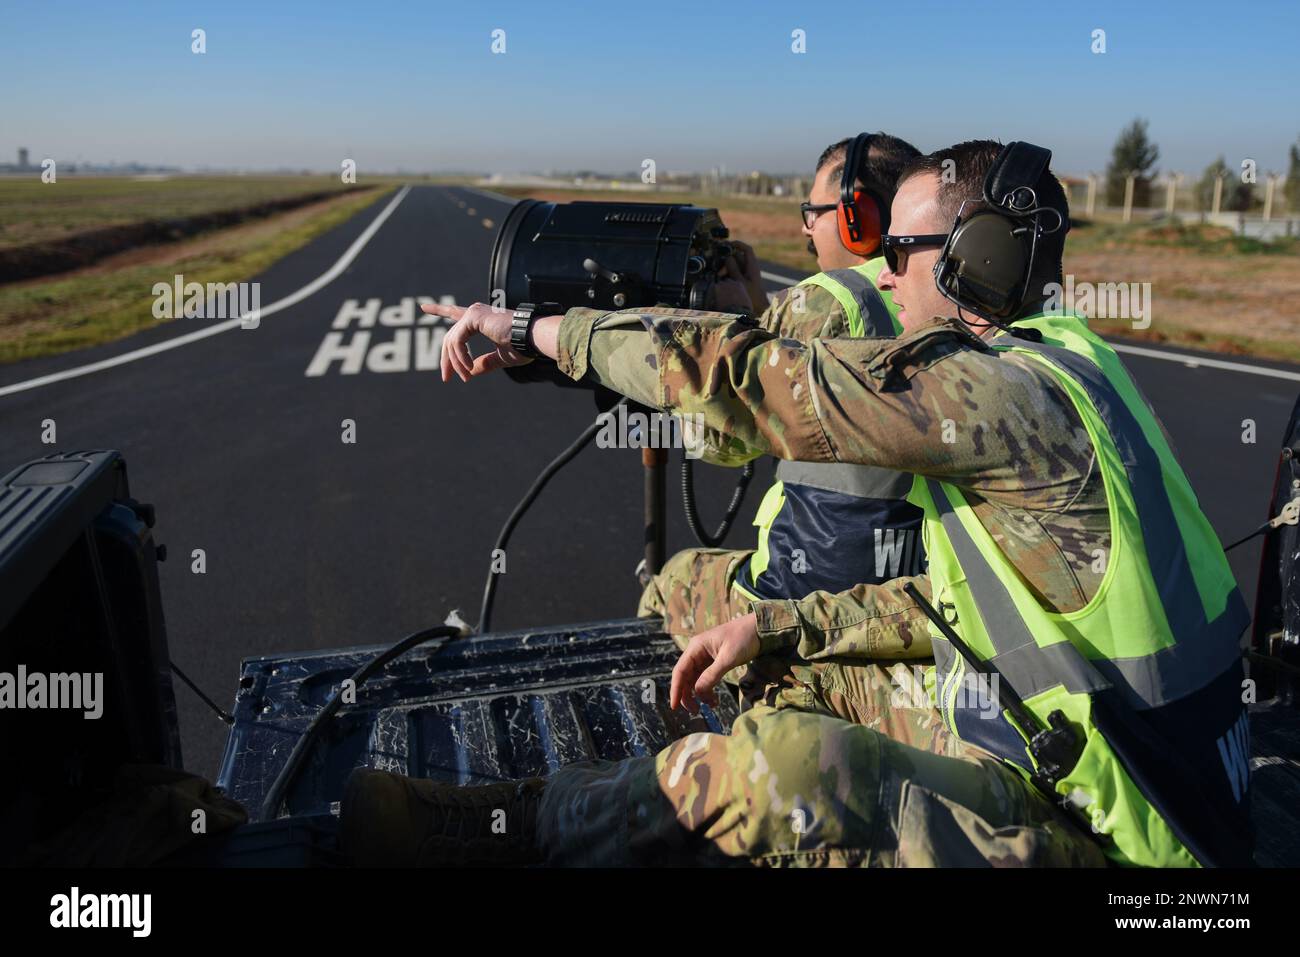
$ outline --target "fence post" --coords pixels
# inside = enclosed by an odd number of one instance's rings
[[[1170,173],[1169,176],[1166,203],[1166,214],[1172,218],[1175,209],[1177,185],[1183,176],[1180,174]]]
[[[1086,202],[1086,215],[1090,218],[1094,217],[1095,207],[1095,202],[1097,187],[1097,175],[1090,173],[1088,179],[1088,186]]]
[[[1212,204],[1212,214],[1217,216],[1220,211],[1224,174],[1219,174],[1215,180]]]
[[[1136,174],[1131,172],[1126,177],[1123,217],[1123,222],[1128,224],[1131,220],[1132,206],[1133,203]]]
[[[1266,190],[1266,194],[1263,212],[1263,219],[1266,221],[1271,220],[1273,203],[1276,184],[1280,176],[1272,172],[1267,173]]]

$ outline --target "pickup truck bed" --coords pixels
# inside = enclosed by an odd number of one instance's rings
[[[254,822],[191,848],[171,863],[315,865],[339,864],[334,838],[343,783],[353,768],[366,765],[465,784],[541,774],[575,761],[651,754],[691,730],[727,731],[738,710],[729,697],[694,719],[666,707],[669,674],[678,652],[653,619],[628,619],[468,637],[417,647],[389,664],[358,689],[356,699],[327,723],[285,796],[286,817]],[[7,766],[25,769],[0,796],[0,863],[21,860],[26,848],[107,799],[118,767],[140,763],[180,768],[179,739],[157,577],[152,508],[131,498],[120,454],[104,451],[57,454],[0,476],[0,671],[20,664],[50,672],[100,671],[105,675],[105,720],[86,723],[79,714],[0,710],[0,749]],[[345,679],[387,645],[251,658],[243,661],[230,733],[217,784],[255,815],[300,736]],[[1300,718],[1290,680],[1276,683],[1280,697],[1252,707],[1252,789],[1259,864],[1300,866]],[[1290,609],[1295,561],[1278,562],[1286,573],[1261,607]],[[1299,529],[1287,526],[1268,545],[1290,556]],[[1289,639],[1296,629],[1267,617],[1262,624]],[[1300,443],[1300,410],[1292,440]],[[1285,676],[1294,663],[1279,658]]]
[[[667,708],[668,681],[678,650],[658,629],[658,619],[630,619],[467,637],[414,649],[388,665],[357,690],[356,702],[337,714],[285,796],[289,815],[316,815],[334,812],[348,772],[361,765],[464,784],[546,774],[567,763],[598,758],[613,759],[654,753],[691,730],[725,731],[739,712],[733,699],[721,695],[717,711],[705,706],[697,719]],[[383,648],[377,647],[245,659],[230,733],[217,784],[255,813],[301,732],[346,678]]]
[[[350,770],[361,765],[464,784],[544,774],[573,761],[651,754],[694,729],[725,732],[739,710],[728,695],[694,720],[666,708],[668,680],[677,652],[671,640],[658,631],[659,620],[628,619],[540,630],[536,629],[458,639],[441,648],[418,648],[390,664],[357,692],[357,703],[338,715],[286,796],[288,820],[245,827],[230,863],[327,863],[343,783]],[[217,784],[255,813],[299,735],[345,677],[384,648],[378,647],[252,658],[243,663],[232,728]],[[1275,700],[1252,706],[1252,808],[1257,830],[1256,861],[1265,866],[1300,866],[1300,710]]]

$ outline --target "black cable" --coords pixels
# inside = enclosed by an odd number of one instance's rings
[[[1225,553],[1265,532],[1269,531],[1272,526],[1271,520],[1265,522],[1256,529],[1245,536],[1229,545],[1224,546]]]
[[[504,550],[517,524],[554,475],[586,446],[605,424],[608,416],[614,414],[614,410],[628,402],[628,398],[622,398],[608,411],[600,414],[593,423],[586,428],[574,442],[544,468],[511,513],[498,536],[492,554]],[[483,634],[490,630],[492,609],[496,593],[497,573],[490,568],[484,589],[479,618],[478,633]]]
[[[681,474],[682,495],[687,523],[696,538],[704,548],[717,548],[725,538],[740,509],[749,485],[755,473],[753,462],[747,462],[743,467],[731,500],[715,534],[710,536],[702,528],[696,507],[693,483],[693,460],[686,455],[683,459]]]
[[[169,660],[169,665],[174,673],[204,702],[208,705],[211,710],[227,725],[232,725],[236,722],[232,715],[222,709],[189,678],[174,662]]]
[[[293,749],[262,803],[259,820],[267,821],[277,818],[287,790],[326,723],[341,707],[343,695],[347,685],[346,680],[331,699],[312,720],[295,744]],[[374,672],[405,652],[427,641],[437,638],[448,640],[460,634],[460,628],[448,625],[439,625],[412,633],[358,668],[349,679],[352,683],[352,690],[356,691]]]

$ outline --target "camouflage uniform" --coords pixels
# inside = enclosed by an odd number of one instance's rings
[[[895,339],[815,339],[808,343],[774,336],[732,316],[657,308],[608,314],[582,309],[570,310],[560,328],[558,367],[575,378],[584,375],[651,407],[704,416],[706,446],[719,456],[734,458],[765,453],[802,461],[864,463],[905,470],[962,487],[976,514],[1048,610],[1067,614],[1086,605],[1105,573],[1095,553],[1110,546],[1109,508],[1091,440],[1063,388],[1032,359],[1014,353],[996,354],[957,320],[934,320]],[[773,614],[774,646],[793,644],[804,638],[791,619],[795,610],[780,602]]]
[[[1090,439],[1068,396],[1049,374],[1017,354],[996,354],[957,321],[936,319],[895,339],[796,340],[780,338],[731,316],[656,309],[607,314],[576,308],[560,326],[558,365],[575,379],[586,375],[651,407],[704,415],[717,451],[735,456],[765,452],[796,460],[874,464],[940,479],[962,487],[980,521],[1019,570],[1044,607],[1063,614],[1082,608],[1097,592],[1111,538],[1107,499]],[[576,764],[552,774],[543,797],[539,833],[548,859],[555,863],[746,862],[777,864],[1103,864],[1102,852],[1065,814],[1013,769],[978,749],[950,740],[938,753],[904,744],[907,722],[867,727],[814,711],[760,705],[739,716],[729,736],[693,733],[652,758]],[[758,614],[764,652],[834,646],[834,634],[818,633],[792,602],[777,602]],[[862,602],[887,614],[889,590],[874,589]]]
[[[664,629],[682,648],[693,635],[750,612],[751,599],[735,590],[735,577],[738,566],[753,550],[744,551],[701,548],[683,550],[670,558],[644,589],[637,612],[638,616],[658,615],[664,619]],[[773,333],[804,341],[816,338],[833,338],[849,334],[847,318],[839,301],[824,287],[811,285],[783,289],[755,321],[759,327]],[[716,464],[737,465],[737,460],[718,461],[717,457],[705,455]]]
[[[537,838],[548,864],[593,865],[946,866],[1101,866],[1101,850],[1009,767],[972,747],[952,756],[932,754],[848,721],[798,710],[776,711],[760,705],[736,718],[729,736],[701,732],[688,735],[655,756],[567,765],[550,776],[542,793]]]
[[[928,581],[923,578],[902,578],[883,585],[859,585],[841,595],[817,591],[798,601],[753,601],[733,587],[736,569],[749,552],[714,549],[688,549],[673,555],[644,591],[637,614],[663,616],[666,631],[684,651],[692,636],[755,610],[759,620],[761,654],[748,668],[729,671],[724,680],[740,688],[742,707],[757,701],[813,709],[872,726],[881,719],[877,689],[891,687],[887,672],[891,660],[906,659],[907,667],[933,664],[924,614],[900,591],[904,582],[914,581],[928,594]],[[927,740],[917,746],[943,749],[948,735],[934,709],[926,722]],[[798,630],[802,638],[797,645],[780,645],[773,639],[784,630]],[[796,626],[787,622],[816,623]],[[868,608],[876,617],[866,618]]]
[[[929,585],[923,578],[900,577],[884,586],[865,584],[838,595],[817,590],[799,601],[752,600],[735,586],[738,567],[754,550],[686,549],[672,556],[644,590],[637,611],[638,616],[662,616],[665,630],[683,650],[693,635],[754,611],[760,616],[765,652],[783,651],[770,629],[773,623],[807,622],[796,656],[780,654],[773,661],[759,660],[766,676],[782,675],[785,682],[809,685],[813,679],[846,695],[839,714],[863,713],[867,703],[851,700],[872,681],[869,676],[852,674],[853,669],[881,659],[930,659],[932,655],[925,616],[901,589],[910,580],[926,591]],[[850,335],[848,319],[839,300],[821,285],[807,284],[782,290],[756,320],[758,327],[775,335],[804,341]],[[725,679],[735,685],[742,676],[732,671]],[[847,658],[842,664],[826,659]]]

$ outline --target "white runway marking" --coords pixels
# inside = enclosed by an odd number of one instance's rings
[[[202,329],[166,340],[103,360],[5,386],[0,387],[0,397],[108,369],[176,348],[239,327],[245,316],[239,316]],[[315,293],[341,275],[373,237],[410,190],[411,186],[404,186],[382,211],[358,237],[330,269],[303,287],[261,309],[258,315],[262,318],[292,306]]]
[[[1205,367],[1245,373],[1294,381],[1300,381],[1300,373],[1291,371],[1251,365],[1243,363],[1168,352],[1149,348],[1111,342],[1112,347],[1118,352],[1132,354],[1145,357],[1180,362],[1190,368]]]

